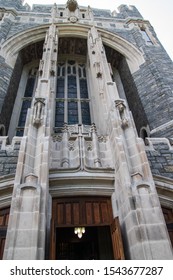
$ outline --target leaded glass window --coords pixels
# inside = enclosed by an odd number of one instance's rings
[[[19,117],[17,130],[16,135],[19,136],[23,136],[24,128],[26,120],[27,112],[28,110],[31,106],[32,98],[34,90],[36,80],[36,76],[37,70],[38,69],[34,68],[29,71],[29,74],[25,89],[24,96],[22,100],[22,104],[20,113]]]
[[[76,124],[78,123],[87,125],[91,125],[90,114],[89,101],[86,72],[85,64],[79,64],[73,60],[69,60],[58,64],[57,79],[56,101],[55,114],[55,127],[60,128],[62,127],[64,123],[72,124]]]

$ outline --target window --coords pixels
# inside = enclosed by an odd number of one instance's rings
[[[34,68],[30,70],[26,86],[23,99],[22,100],[22,104],[19,118],[17,130],[16,135],[19,136],[23,136],[24,128],[25,125],[28,108],[32,107],[31,106],[32,98],[35,86],[35,85],[37,70],[38,69]]]
[[[63,17],[63,12],[60,12],[60,17]]]
[[[143,38],[147,44],[152,45],[153,45],[153,44],[145,28],[140,28],[141,33]]]
[[[55,116],[55,127],[61,128],[65,124],[63,123],[68,123],[69,125],[74,124],[81,123],[87,125],[91,125],[90,114],[89,101],[87,83],[85,64],[79,64],[73,60],[69,60],[65,62],[58,64],[57,79],[56,99]]]

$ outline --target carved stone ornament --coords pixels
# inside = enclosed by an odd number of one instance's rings
[[[78,8],[78,4],[77,1],[73,0],[68,0],[67,3],[67,8],[72,12],[73,12]]]
[[[123,101],[124,100],[117,100],[116,99],[115,104],[118,109],[120,113],[123,113],[126,107]]]
[[[75,23],[78,21],[78,20],[76,16],[72,16],[69,18],[70,22]]]
[[[122,122],[121,125],[123,129],[127,128],[129,125],[129,123],[127,119],[125,117],[123,120],[122,118]]]
[[[34,111],[33,122],[35,125],[39,125],[41,122],[41,121],[43,118],[45,102],[45,99],[43,98],[36,98],[35,100],[34,107]]]

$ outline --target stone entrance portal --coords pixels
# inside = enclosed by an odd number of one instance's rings
[[[53,199],[52,223],[51,238],[50,259],[124,259],[124,255],[122,242],[118,219],[118,218],[113,219],[111,202],[110,198],[104,197],[71,197],[67,198]],[[74,232],[75,227],[85,227],[85,232],[80,239]]]

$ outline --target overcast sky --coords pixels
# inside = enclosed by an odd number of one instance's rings
[[[94,8],[106,9],[110,9],[111,11],[116,10],[119,5],[123,4],[132,5],[136,6],[139,11],[145,19],[150,21],[151,24],[154,28],[157,34],[158,38],[168,53],[173,61],[173,32],[170,27],[173,27],[173,0],[78,0],[78,4],[82,6],[87,6],[89,5]],[[65,4],[68,0],[25,0],[24,3],[28,3],[31,7],[34,4]]]

